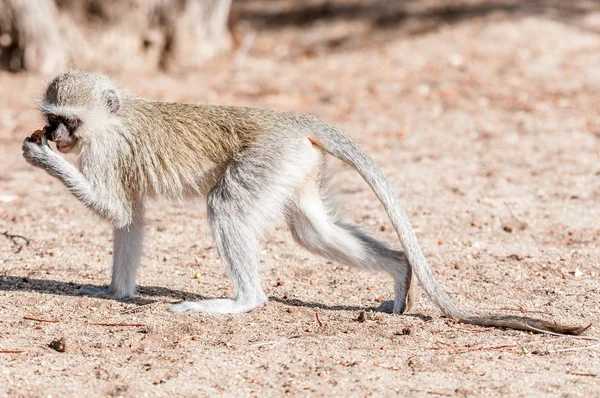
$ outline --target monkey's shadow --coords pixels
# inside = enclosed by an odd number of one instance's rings
[[[71,296],[80,296],[76,291],[81,287],[105,288],[106,286],[93,285],[87,284],[82,285],[77,283],[52,280],[34,279],[25,277],[7,276],[0,276],[0,291],[29,291],[47,294]],[[183,300],[188,300],[193,301],[214,298],[193,293],[156,286],[138,286],[138,292],[139,296],[134,299],[125,301],[138,305],[151,304],[162,300],[153,299],[147,297],[167,297],[173,299],[173,304]],[[342,311],[366,311],[375,310],[375,307],[367,307],[340,305],[328,305],[320,303],[303,301],[298,299],[281,298],[270,296],[269,300],[290,306],[299,307],[316,308],[325,310]],[[431,319],[429,317],[418,314],[406,314],[426,321]],[[113,299],[106,297],[99,296],[95,298],[106,299]]]
[[[31,291],[46,294],[72,296],[82,296],[77,292],[80,287],[87,287],[103,289],[107,287],[102,285],[84,284],[52,280],[36,279],[26,277],[6,276],[0,276],[0,291]],[[159,301],[148,297],[167,297],[175,300],[173,302],[184,300],[199,300],[206,299],[207,297],[192,293],[154,286],[139,286],[137,292],[139,296],[134,299],[128,300],[123,300],[123,302],[130,302],[139,305],[148,304]],[[94,298],[103,299],[113,299],[105,296],[94,296]]]

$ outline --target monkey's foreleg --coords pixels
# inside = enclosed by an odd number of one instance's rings
[[[141,252],[142,248],[143,206],[139,203],[136,209],[126,207],[118,199],[94,189],[77,168],[52,150],[48,145],[44,135],[41,144],[37,144],[27,138],[23,144],[23,155],[30,164],[45,170],[51,175],[59,179],[81,202],[101,216],[110,220],[115,226],[114,234],[113,269],[113,275],[111,284],[107,290],[93,287],[84,287],[78,291],[79,294],[96,295],[104,295],[120,299],[133,297],[135,293],[135,275],[140,263]]]
[[[106,296],[118,299],[124,299],[133,298],[135,294],[136,283],[135,282],[137,271],[140,265],[143,245],[144,211],[144,206],[140,203],[134,212],[133,222],[125,227],[121,228],[115,228],[113,232],[113,270],[111,283],[107,289],[92,287],[83,287],[78,290],[78,294],[97,296]]]
[[[108,220],[114,225],[121,228],[125,227],[132,222],[133,212],[131,208],[126,205],[123,200],[116,198],[108,192],[103,192],[100,187],[94,188],[78,169],[72,164],[51,149],[48,144],[45,136],[41,136],[41,144],[36,143],[27,138],[25,140],[22,147],[24,158],[32,165],[43,169],[53,176],[61,181],[74,196],[78,198],[81,202],[97,214]]]

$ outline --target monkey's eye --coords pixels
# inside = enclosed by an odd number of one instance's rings
[[[80,122],[79,119],[75,118],[66,118],[68,119],[64,119],[64,121],[65,125],[70,132],[73,132],[78,127]]]
[[[52,114],[48,114],[47,117],[49,123],[54,125],[59,123],[59,119],[56,115]]]

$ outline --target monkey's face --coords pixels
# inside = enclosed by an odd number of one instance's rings
[[[81,122],[77,117],[71,116],[52,114],[48,114],[46,115],[48,123],[46,127],[46,133],[48,138],[56,143],[57,149],[62,153],[67,153],[76,148],[79,141],[78,130],[80,126]]]

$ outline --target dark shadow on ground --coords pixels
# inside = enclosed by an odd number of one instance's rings
[[[5,291],[29,291],[47,294],[74,296],[80,296],[77,291],[81,287],[106,288],[106,285],[99,285],[81,284],[61,281],[37,279],[12,276],[0,276],[0,290]],[[138,292],[139,296],[132,300],[124,300],[140,305],[148,303],[148,298],[143,296],[172,298],[174,300],[199,300],[211,298],[201,295],[162,287],[152,286],[138,286]],[[96,296],[97,298],[110,299],[109,297]]]
[[[104,288],[107,286],[83,284],[69,282],[28,278],[12,276],[2,276],[0,279],[0,291],[26,291],[47,294],[73,296],[79,296],[76,290],[83,286],[98,288]],[[145,305],[159,301],[148,298],[161,297],[172,299],[174,303],[185,300],[194,301],[213,298],[193,293],[155,286],[138,286],[138,292],[139,296],[134,299],[123,301],[132,303],[136,305]],[[330,305],[319,303],[307,302],[300,300],[275,297],[270,297],[270,300],[279,303],[294,307],[302,307],[336,311],[375,311],[376,307],[349,306],[341,305]],[[408,316],[416,317],[425,321],[432,319],[428,316],[417,314],[412,314]],[[99,296],[96,298],[109,299],[111,298]]]
[[[337,311],[377,311],[377,307],[345,306],[347,305],[333,305],[333,306],[320,303],[308,302],[296,299],[285,299],[271,296],[269,299],[272,301],[278,302],[289,306],[328,310]],[[406,316],[418,318],[424,321],[429,321],[433,319],[429,316],[420,314],[404,314],[400,316]]]

